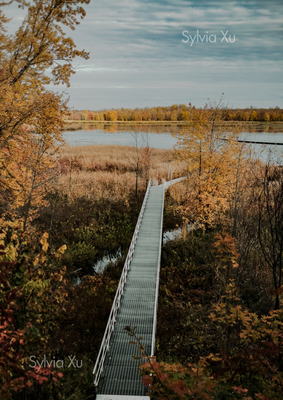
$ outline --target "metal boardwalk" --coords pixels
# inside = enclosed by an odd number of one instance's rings
[[[155,338],[157,310],[162,232],[164,197],[164,186],[153,186],[149,184],[141,212],[121,277],[98,358],[94,370],[95,385],[98,385],[98,391],[97,400],[107,399],[112,400],[124,395],[128,398],[136,396],[145,396],[145,389],[142,384],[139,372],[139,360],[135,360],[131,357],[137,353],[137,347],[129,343],[131,339],[124,329],[125,326],[130,325],[136,328],[137,336],[142,336],[142,342],[145,346],[146,355],[153,356],[155,349]]]

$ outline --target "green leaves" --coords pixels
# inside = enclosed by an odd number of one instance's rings
[[[44,280],[38,279],[36,280],[32,280],[26,283],[23,288],[25,294],[29,294],[33,292],[35,294],[37,294],[37,296],[40,296],[40,293],[45,289],[50,286],[51,280],[49,279]]]

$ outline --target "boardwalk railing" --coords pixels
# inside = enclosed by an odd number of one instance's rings
[[[162,243],[163,231],[162,226],[163,228],[163,223],[164,203],[164,199],[165,183],[163,186],[162,209],[161,219],[160,230],[159,249],[158,256],[158,265],[156,283],[155,304],[154,312],[153,331],[152,338],[151,353],[151,357],[153,357],[155,353],[155,347],[156,343],[155,340],[157,324],[157,314],[158,302],[159,282],[160,269],[161,259],[161,253]]]
[[[112,307],[106,328],[93,372],[94,378],[94,385],[98,386],[104,363],[106,355],[109,349],[109,344],[116,320],[116,316],[118,312],[126,281],[131,262],[140,228],[149,194],[150,187],[151,185],[151,181],[149,181],[147,189],[140,212],[139,216],[132,239],[125,263],[123,269]]]
[[[162,186],[163,185],[165,190],[169,189],[168,188],[176,183],[177,183],[185,179],[188,179],[188,177],[186,176],[178,178],[168,181],[166,181],[164,180],[162,184],[158,186]]]

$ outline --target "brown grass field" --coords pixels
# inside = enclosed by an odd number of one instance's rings
[[[138,178],[138,189],[145,189],[148,175],[146,154],[144,150],[129,146],[109,145],[100,145],[74,146],[64,145],[61,149],[60,156],[57,163],[58,176],[55,184],[58,190],[69,195],[69,200],[84,196],[88,198],[126,198],[135,190],[136,178],[136,172],[138,157],[140,160],[140,172]],[[180,176],[181,172],[181,166],[172,160],[172,151],[160,149],[151,149],[149,164],[149,178],[155,178],[161,183],[163,178],[168,180],[168,163],[170,160],[170,170],[173,178]]]

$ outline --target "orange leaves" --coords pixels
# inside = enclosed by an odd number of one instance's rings
[[[234,239],[231,235],[224,231],[221,235],[217,233],[213,236],[218,240],[215,241],[213,245],[216,249],[218,256],[217,254],[218,259],[220,259],[222,264],[228,263],[230,262],[235,269],[239,266],[236,261],[240,255],[237,251],[235,237]],[[224,265],[223,268],[226,268],[226,265]]]
[[[258,393],[254,395],[261,400],[269,400],[271,399],[261,394]]]
[[[270,291],[271,294],[274,295],[278,296],[282,294],[283,292],[283,286],[282,286],[278,288]]]
[[[157,394],[158,398],[163,399],[176,399],[174,398],[185,399],[190,398],[199,399],[212,400],[212,393],[214,392],[215,384],[213,382],[211,377],[207,377],[203,367],[204,367],[203,360],[201,360],[198,365],[194,365],[189,364],[186,368],[177,363],[171,365],[161,362],[146,363],[140,367],[143,375],[142,383],[146,386],[150,386],[149,388],[150,392]]]
[[[203,358],[195,365],[189,364],[185,367],[178,363],[172,364],[161,363],[157,362],[155,357],[147,357],[145,352],[144,347],[141,343],[141,339],[136,336],[135,328],[131,328],[131,326],[126,326],[124,329],[128,332],[130,337],[134,337],[136,341],[131,343],[140,345],[138,350],[150,361],[140,365],[140,372],[142,376],[143,385],[149,387],[150,393],[154,393],[160,399],[173,399],[177,398],[186,400],[189,396],[198,399],[212,400],[211,394],[213,393],[215,385],[212,380],[212,378],[208,376],[205,370],[206,362]],[[133,358],[138,358],[134,356]]]
[[[149,375],[143,375],[142,380],[143,385],[146,387],[147,387],[151,385],[153,381],[153,377]]]
[[[191,390],[187,387],[186,386],[181,380],[178,380],[174,386],[174,388],[173,389],[176,394],[182,397],[183,396],[186,394],[192,395],[191,394]]]
[[[27,376],[25,377],[30,379],[24,384],[29,387],[33,386],[34,383],[37,383],[41,385],[47,382],[48,382],[48,378],[49,374],[52,378],[53,383],[54,382],[58,382],[58,378],[62,378],[63,374],[54,370],[53,371],[50,367],[46,368],[40,368],[36,367],[35,366],[34,371],[28,371],[25,375]]]

